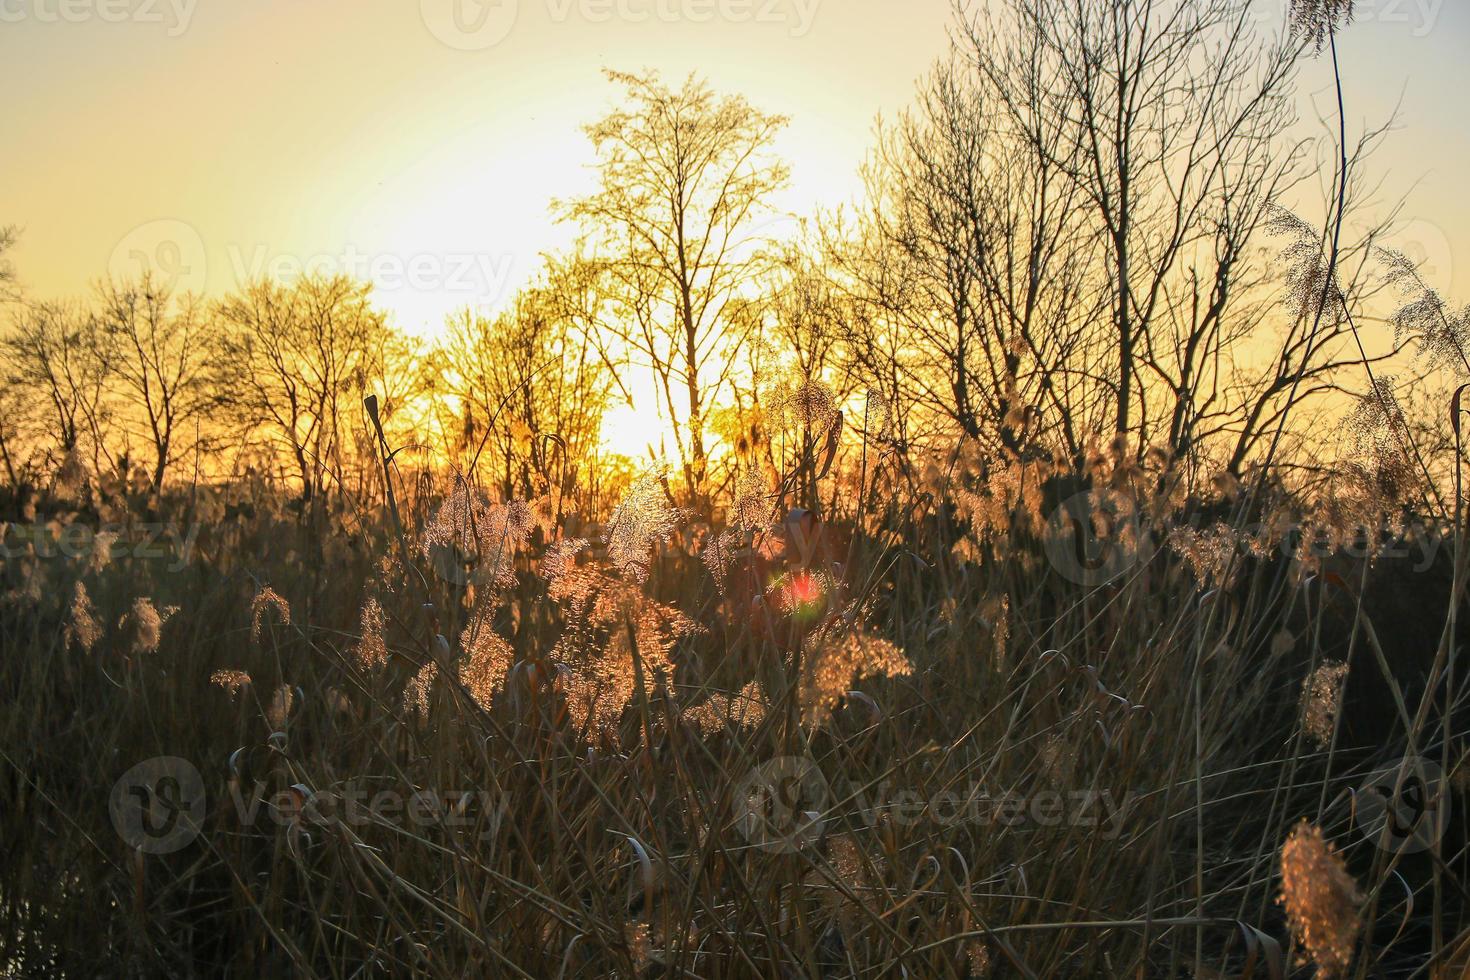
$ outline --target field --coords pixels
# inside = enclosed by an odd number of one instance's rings
[[[599,524],[569,529],[552,498],[504,505],[420,475],[389,509],[382,499],[293,513],[263,485],[202,488],[142,514],[105,490],[57,488],[25,503],[32,520],[9,527],[4,621],[5,951],[16,972],[608,975],[1177,975],[1200,965],[1226,975],[1281,976],[1291,957],[1350,956],[1358,938],[1377,972],[1401,973],[1435,944],[1441,973],[1458,961],[1463,844],[1461,735],[1424,685],[1451,575],[1449,542],[1416,543],[1372,564],[1325,543],[1328,524],[1287,523],[1280,499],[1268,532],[1238,533],[1248,502],[1168,500],[1168,473],[1134,469],[1100,453],[1090,489],[1052,506],[1058,483],[1043,466],[1017,467],[979,494],[871,494],[863,511],[825,522],[752,490],[712,525],[669,504],[658,476],[641,479]],[[1285,907],[1312,924],[1293,951],[1283,913],[1282,845],[1303,820],[1345,843],[1284,892]],[[1426,815],[1392,796],[1403,756],[1436,799]],[[1201,524],[1206,509],[1237,522]]]

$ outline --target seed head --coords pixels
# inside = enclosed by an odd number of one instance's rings
[[[111,563],[113,546],[119,536],[116,532],[108,531],[100,531],[93,538],[87,566],[88,573],[96,574],[106,568]]]
[[[356,659],[361,669],[368,670],[386,664],[388,659],[388,653],[383,633],[385,621],[383,609],[376,597],[369,596],[361,608],[360,637],[356,650]]]
[[[832,710],[856,681],[873,676],[900,676],[912,673],[912,665],[902,651],[887,639],[852,630],[836,636],[825,633],[810,636],[806,645],[806,656],[800,690],[800,700],[804,721],[812,727],[818,727],[830,720]]]
[[[125,615],[121,624],[124,633],[129,639],[129,649],[134,654],[151,653],[157,651],[161,638],[161,627],[165,619],[154,606],[150,598],[140,597],[135,599],[129,612]]]
[[[80,647],[85,651],[90,652],[100,638],[102,631],[85,586],[81,581],[77,581],[74,588],[70,611],[70,617],[64,632],[66,642]]]
[[[266,612],[272,609],[280,625],[289,625],[291,621],[291,613],[289,603],[267,585],[257,593],[252,602],[252,625],[251,634],[253,640],[259,640],[262,628],[267,623]]]
[[[1360,925],[1358,910],[1363,898],[1337,850],[1324,839],[1320,828],[1303,821],[1294,828],[1283,845],[1281,854],[1282,888],[1279,900],[1285,909],[1291,930],[1304,948],[1305,957],[1315,963],[1321,977],[1341,976],[1350,965]]]
[[[250,674],[236,669],[218,669],[211,674],[210,682],[222,688],[233,698],[237,696],[240,690],[252,684]]]
[[[431,660],[424,664],[405,686],[403,693],[403,710],[426,718],[429,708],[429,699],[433,682],[438,673],[437,663]]]
[[[1300,709],[1302,730],[1311,739],[1324,749],[1331,741],[1340,707],[1340,692],[1349,667],[1343,662],[1327,660],[1317,667],[1305,681],[1301,696]]]
[[[1306,40],[1319,52],[1324,48],[1333,33],[1351,21],[1353,15],[1354,0],[1291,0],[1290,15],[1291,37]]]
[[[514,652],[509,642],[492,629],[487,617],[477,616],[464,631],[460,640],[465,656],[459,667],[460,680],[481,707],[489,711],[495,696],[502,688],[514,658]]]
[[[664,473],[655,471],[647,473],[634,481],[610,518],[609,557],[623,572],[635,581],[646,581],[651,565],[653,547],[667,538],[677,525],[680,513],[668,502],[664,487]]]
[[[295,694],[292,688],[286,684],[281,684],[275,690],[267,707],[266,716],[268,722],[274,730],[279,731],[283,729],[290,718],[295,702]]]
[[[765,717],[768,705],[758,683],[752,681],[734,696],[720,693],[713,694],[704,703],[683,709],[681,716],[707,736],[730,730],[748,729],[757,726]]]

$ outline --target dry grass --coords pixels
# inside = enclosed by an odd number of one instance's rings
[[[1362,597],[1367,565],[1291,561],[1243,536],[1240,506],[1215,502],[1205,531],[1168,532],[1193,507],[1163,473],[1099,453],[1092,481],[1137,496],[1143,525],[1095,520],[1139,555],[1108,583],[1077,585],[1049,557],[1051,473],[1013,468],[982,485],[953,468],[937,495],[873,494],[858,512],[771,522],[755,483],[744,481],[730,530],[672,508],[656,479],[637,482],[602,526],[548,522],[535,502],[493,502],[461,483],[436,494],[431,477],[401,480],[402,541],[379,499],[288,517],[274,493],[241,484],[162,504],[167,519],[201,528],[187,561],[114,550],[111,563],[18,551],[4,566],[0,810],[6,846],[0,876],[0,954],[12,973],[125,974],[874,976],[1272,975],[1291,968],[1289,912],[1317,963],[1409,974],[1461,934],[1464,860],[1454,829],[1431,854],[1375,852],[1354,824],[1354,793],[1374,754],[1450,756],[1433,723],[1401,727],[1373,746],[1346,727],[1352,705],[1318,704],[1360,675],[1414,712],[1424,691],[1379,664],[1393,656],[1393,614],[1348,602],[1373,633],[1333,617],[1342,593]],[[207,805],[200,834],[169,854],[128,847],[109,821],[108,792],[130,766],[152,756],[181,756],[202,773]],[[1314,898],[1312,860],[1335,882],[1359,880],[1350,925]],[[57,522],[81,528],[97,517],[84,509]]]

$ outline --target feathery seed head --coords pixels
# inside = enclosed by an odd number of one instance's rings
[[[609,522],[609,556],[612,562],[634,581],[641,582],[646,580],[651,566],[654,547],[668,538],[677,525],[680,514],[668,501],[664,486],[665,474],[660,470],[649,472],[635,480],[613,512]]]
[[[1322,51],[1333,34],[1351,21],[1354,11],[1354,0],[1291,0],[1289,15],[1291,36],[1311,43],[1318,52]]]
[[[289,625],[291,621],[291,612],[289,603],[267,585],[258,592],[252,601],[251,611],[252,615],[252,624],[251,635],[253,640],[259,640],[263,626],[268,623],[267,612],[273,611],[280,625]]]
[[[375,596],[368,596],[362,607],[360,617],[360,637],[356,649],[356,659],[361,669],[368,670],[386,664],[388,660],[388,653],[384,637],[385,618],[383,609]]]
[[[240,690],[251,684],[251,678],[249,674],[243,671],[235,669],[217,669],[211,674],[210,683],[222,688],[233,698],[237,696]]]
[[[157,651],[161,638],[161,628],[165,618],[154,606],[150,598],[140,597],[135,599],[130,610],[124,617],[121,626],[125,634],[129,639],[129,650],[134,654],[151,653]]]
[[[1360,926],[1358,912],[1362,897],[1340,854],[1323,836],[1319,827],[1303,821],[1294,828],[1283,845],[1281,853],[1282,890],[1279,899],[1285,910],[1292,931],[1304,948],[1305,956],[1316,964],[1320,977],[1342,976],[1350,965]]]
[[[64,636],[68,644],[79,646],[85,651],[90,652],[102,635],[102,628],[96,617],[90,598],[82,581],[77,581],[74,587],[69,619],[64,631]]]

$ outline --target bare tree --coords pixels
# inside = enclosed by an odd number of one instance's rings
[[[21,305],[3,342],[8,384],[28,394],[44,438],[55,442],[62,454],[91,452],[94,469],[100,469],[102,459],[107,453],[105,400],[112,366],[105,357],[106,345],[98,341],[96,320],[76,304],[30,303]]]
[[[982,80],[962,62],[946,61],[921,83],[915,107],[886,129],[866,173],[870,205],[861,236],[840,267],[856,281],[871,305],[868,326],[882,330],[889,321],[909,339],[900,373],[920,403],[970,437],[1016,453],[1041,434],[1037,408],[1047,408],[1064,445],[1075,451],[1090,406],[1079,390],[1088,386],[1078,364],[1085,333],[1098,314],[1096,291],[1086,288],[1086,273],[1096,252],[1096,236],[1078,214],[1079,192],[1061,164],[1064,120],[1035,102],[1009,120],[987,101]],[[1040,72],[1030,37],[1015,38],[1014,70],[1033,72],[1029,84],[1039,95],[1055,83]],[[869,365],[880,376],[882,364]]]
[[[120,397],[124,425],[140,427],[154,454],[149,481],[155,493],[162,488],[168,467],[219,400],[219,391],[211,382],[210,371],[218,349],[217,338],[198,299],[186,296],[177,300],[147,276],[137,284],[108,284],[101,288],[95,340],[104,347],[103,357],[112,366],[113,380]]]
[[[450,319],[450,332],[439,357],[441,388],[460,405],[460,445],[466,455],[480,454],[479,464],[494,473],[503,495],[530,496],[556,487],[563,495],[576,489],[582,465],[596,456],[602,415],[608,401],[610,379],[593,339],[573,311],[578,307],[573,298],[558,294],[556,277],[521,293],[509,311],[489,319],[466,310]]]
[[[1218,325],[1229,315],[1237,269],[1260,224],[1264,199],[1289,184],[1296,161],[1292,145],[1283,146],[1279,135],[1290,122],[1295,46],[1261,38],[1245,0],[1126,0],[1105,4],[1005,0],[997,12],[969,21],[969,54],[993,102],[1036,153],[1064,172],[1102,248],[1088,284],[1110,298],[1113,367],[1106,377],[1115,431],[1137,433],[1140,446],[1155,435],[1186,439],[1201,379],[1201,360],[1219,348]],[[1042,142],[1034,124],[1038,108],[1061,122],[1058,140]],[[1030,38],[1019,63],[1012,42],[1017,37]],[[1162,390],[1166,407],[1148,404]]]
[[[834,273],[868,304],[850,348],[875,378],[892,378],[894,393],[993,452],[1024,453],[1035,443],[1078,459],[1090,433],[1125,433],[1139,454],[1151,443],[1187,455],[1205,446],[1238,469],[1272,421],[1304,400],[1331,391],[1344,353],[1321,335],[1304,344],[1299,333],[1261,337],[1280,322],[1277,247],[1268,242],[1269,205],[1303,177],[1302,144],[1282,136],[1294,119],[1291,86],[1298,47],[1288,37],[1262,38],[1246,0],[1120,0],[1107,4],[1001,0],[976,13],[965,7],[955,49],[920,85],[915,106],[885,128],[868,169],[868,207],[857,235],[836,254]],[[1276,361],[1240,352],[1256,347],[1281,351]]]
[[[9,347],[0,347],[0,378],[6,382],[0,389],[0,461],[4,465],[9,486],[18,486],[20,445],[23,437],[23,415],[27,406],[21,388],[10,380],[15,373],[9,366],[10,352]],[[4,254],[14,248],[17,232],[10,226],[0,226],[0,302],[18,298],[13,265]]]
[[[19,297],[13,264],[5,254],[14,249],[18,236],[18,232],[14,226],[0,226],[0,302],[14,300]]]
[[[771,195],[787,181],[787,168],[772,156],[772,141],[786,119],[761,113],[739,97],[718,97],[702,82],[690,77],[678,91],[666,87],[655,74],[637,75],[609,72],[608,77],[626,90],[628,105],[586,128],[598,154],[599,190],[561,209],[598,237],[600,268],[608,279],[612,313],[603,322],[605,332],[619,340],[629,354],[654,374],[660,397],[673,425],[687,493],[696,500],[705,494],[709,449],[706,438],[709,411],[728,386],[733,358],[728,355],[746,339],[741,323],[728,316],[762,259],[754,231]]]
[[[244,426],[262,426],[289,451],[301,483],[304,502],[313,500],[326,488],[326,473],[341,481],[348,438],[344,412],[349,407],[355,410],[381,366],[377,358],[389,329],[381,312],[374,310],[368,300],[369,286],[345,278],[312,276],[288,286],[263,280],[222,301],[217,312],[225,328],[222,357],[216,383]]]

